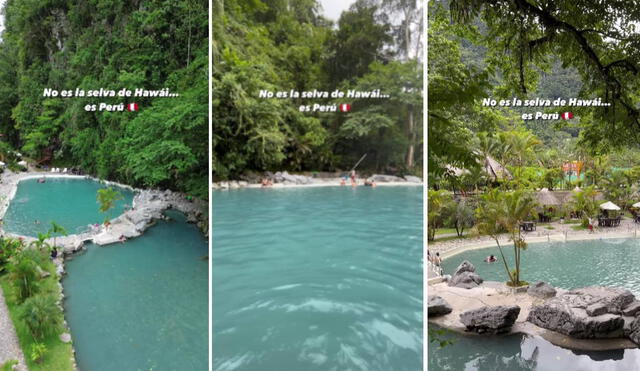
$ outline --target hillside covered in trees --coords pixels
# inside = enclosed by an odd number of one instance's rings
[[[236,178],[246,173],[270,170],[311,171],[337,171],[351,168],[364,153],[368,155],[358,169],[399,173],[420,173],[422,165],[422,18],[422,10],[418,2],[402,0],[359,0],[343,13],[336,24],[322,16],[319,2],[315,0],[213,0],[213,174],[216,179]],[[367,91],[380,88],[390,99],[318,100],[311,102],[300,99],[261,99],[258,92],[262,90],[328,91],[353,89]],[[316,102],[325,104],[336,103],[351,103],[351,112],[300,112],[298,106]]]
[[[597,184],[597,180],[617,168],[631,168],[637,165],[640,155],[640,142],[636,141],[637,111],[637,98],[632,92],[637,81],[637,59],[628,46],[637,44],[638,35],[619,22],[637,17],[634,7],[617,3],[614,16],[606,4],[589,4],[588,11],[568,5],[538,4],[517,0],[499,1],[495,7],[486,6],[485,2],[470,0],[433,1],[429,1],[429,67],[428,71],[429,111],[429,173],[431,185],[468,190],[489,182],[485,170],[488,159],[496,160],[511,172],[513,185],[535,188],[565,185],[561,170],[564,164],[575,160],[585,165],[586,177],[580,185]],[[482,98],[511,99],[600,98],[611,103],[611,107],[556,107],[539,109],[546,112],[572,111],[576,117],[570,120],[522,120],[521,113],[533,110],[509,107],[492,108],[481,106]],[[470,170],[463,176],[453,176],[452,168]],[[584,32],[577,36],[573,28]]]
[[[207,199],[208,191],[208,104],[208,3],[203,0],[170,1],[166,0],[105,0],[83,1],[49,0],[8,0],[4,6],[5,26],[0,46],[0,148],[4,154],[11,148],[20,151],[34,163],[45,166],[78,167],[87,173],[137,186],[171,188]],[[139,112],[92,112],[84,110],[85,105],[103,102],[111,104],[123,103],[123,98],[78,98],[42,97],[45,88],[61,90],[137,89],[159,90],[167,87],[180,96],[171,98],[138,98],[125,100],[139,104]]]

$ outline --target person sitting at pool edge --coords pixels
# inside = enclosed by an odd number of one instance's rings
[[[490,263],[497,261],[497,260],[494,255],[492,255],[488,256],[485,260],[485,262]]]
[[[56,259],[56,258],[58,254],[56,247],[54,246],[51,251],[51,255],[50,255],[52,260]]]
[[[375,181],[367,179],[366,178],[364,185],[367,186],[375,187],[376,185]]]
[[[264,187],[269,187],[273,185],[273,184],[271,180],[267,178],[263,178],[261,181],[261,186]]]

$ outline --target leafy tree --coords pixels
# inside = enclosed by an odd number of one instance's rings
[[[422,64],[416,49],[421,42],[421,12],[409,12],[418,9],[418,5],[403,1],[359,0],[343,13],[336,25],[319,15],[319,3],[314,0],[299,2],[252,2],[229,0],[214,2],[213,81],[212,97],[213,111],[213,179],[239,178],[250,172],[283,170],[296,171],[332,171],[348,169],[366,152],[367,157],[359,166],[360,171],[387,171],[400,174],[410,173],[419,174],[421,170],[422,106]],[[380,89],[382,94],[389,94],[389,99],[360,99],[328,97],[311,101],[299,97],[267,98],[259,96],[265,92],[314,91],[352,90],[370,91]],[[350,113],[323,112],[301,112],[300,107],[311,103],[334,105],[348,103],[353,106]],[[397,34],[402,29],[409,32],[410,43]],[[405,46],[412,48],[409,54],[405,53]]]
[[[544,172],[544,175],[543,182],[546,188],[550,190],[554,189],[557,183],[561,181],[563,177],[563,172],[558,168],[552,168],[554,169],[549,169]]]
[[[435,234],[438,228],[441,228],[446,220],[446,216],[445,211],[453,201],[451,193],[445,190],[428,190],[427,200],[428,202],[428,240],[432,242],[435,238]]]
[[[535,89],[540,70],[548,69],[555,59],[559,59],[564,67],[572,67],[580,74],[583,84],[580,96],[584,98],[603,97],[603,101],[610,102],[612,106],[599,109],[587,108],[575,110],[584,128],[581,133],[581,142],[589,145],[592,149],[605,151],[638,141],[638,127],[640,118],[637,91],[640,56],[634,47],[640,40],[633,26],[640,18],[637,8],[631,2],[583,2],[556,2],[552,4],[522,0],[502,0],[494,2],[475,0],[451,0],[450,5],[453,19],[464,24],[470,24],[480,17],[487,27],[484,37],[489,65],[501,72],[505,95],[511,93],[524,95]]]
[[[594,217],[598,210],[598,205],[596,201],[597,192],[593,186],[589,186],[580,191],[574,191],[572,197],[570,205],[575,213],[576,212],[578,217],[587,218]]]
[[[474,208],[469,205],[469,201],[464,198],[459,201],[453,203],[453,209],[451,215],[451,221],[453,225],[456,230],[457,236],[460,237],[463,235],[465,228],[471,228],[474,224],[475,221]]]
[[[20,253],[21,249],[23,248],[23,244],[21,240],[12,238],[0,237],[0,274],[6,270],[7,265],[15,255]]]
[[[460,49],[454,38],[462,31],[450,24],[448,14],[444,9],[431,0],[430,5],[428,35],[428,100],[429,104],[428,117],[428,163],[429,171],[437,175],[444,173],[447,165],[463,168],[477,166],[476,156],[470,151],[472,136],[471,130],[467,127],[465,119],[475,114],[478,100],[485,96],[488,85],[488,76],[485,71],[481,71],[467,66],[462,63]]]
[[[35,162],[46,165],[54,164],[61,167],[80,167],[84,172],[103,178],[113,179],[136,186],[161,187],[186,192],[205,199],[208,194],[208,144],[208,119],[208,31],[207,2],[202,0],[173,1],[161,0],[142,5],[138,2],[106,1],[72,3],[57,1],[9,1],[4,5],[5,26],[0,47],[0,139],[15,148],[19,148]],[[44,89],[73,90],[77,87],[86,91],[102,88],[113,90],[142,88],[152,90],[167,88],[179,95],[169,98],[123,97],[110,98],[78,97],[71,99],[43,96]],[[101,101],[110,104],[138,102],[140,112],[87,112],[84,107]]]
[[[617,204],[623,208],[626,208],[634,192],[634,190],[629,182],[629,180],[624,171],[611,171],[604,180],[604,191],[606,198]]]

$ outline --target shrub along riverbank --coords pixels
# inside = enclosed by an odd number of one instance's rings
[[[55,264],[51,261],[49,245],[28,247],[20,240],[4,238],[0,240],[3,256],[0,280],[11,319],[15,327],[29,370],[56,370],[65,371],[74,369],[74,361],[72,344],[63,342],[59,337],[65,330],[63,326],[64,316],[62,308],[57,304],[61,295]]]

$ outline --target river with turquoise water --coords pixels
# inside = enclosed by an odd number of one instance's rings
[[[62,281],[65,295],[64,305],[65,317],[69,325],[79,369],[95,371],[130,370],[208,370],[209,329],[208,245],[207,240],[195,225],[186,222],[186,217],[179,212],[167,211],[168,221],[160,221],[141,236],[122,243],[102,246],[87,243],[85,251],[76,254],[65,262],[66,275]],[[96,191],[105,185],[84,179],[47,178],[46,183],[37,183],[35,179],[21,181],[5,217],[5,228],[10,232],[33,236],[48,229],[50,221],[55,221],[65,227],[69,233],[84,229],[87,224],[103,222],[105,215],[97,210]],[[118,187],[124,198],[108,216],[114,217],[123,212],[126,204],[130,205],[134,193]]]
[[[89,230],[89,224],[103,223],[106,216],[110,219],[122,214],[127,206],[131,206],[133,198],[133,192],[125,188],[115,187],[123,196],[121,200],[116,201],[114,208],[105,213],[101,213],[97,201],[97,191],[108,186],[96,181],[81,178],[47,177],[45,183],[38,183],[37,179],[26,179],[19,182],[15,196],[11,201],[4,218],[4,227],[5,231],[16,234],[36,237],[38,233],[46,233],[51,226],[51,222],[55,222],[65,228],[68,234],[76,234]]]
[[[422,371],[422,343],[422,187],[319,187],[283,189],[248,189],[213,192],[213,369],[217,371],[274,370],[377,370]]]
[[[639,349],[593,352],[577,352],[554,345],[539,337],[524,335],[498,336],[493,337],[465,336],[450,333],[439,337],[454,340],[453,344],[440,349],[436,343],[429,343],[428,366],[429,371],[452,370],[514,370],[581,370],[585,371],[608,370],[640,370],[640,353]],[[530,244],[526,251],[522,251],[521,278],[529,282],[544,281],[556,287],[571,289],[594,285],[616,286],[628,289],[640,298],[640,240],[632,239],[603,239],[605,240],[573,241],[562,243],[540,243]],[[491,254],[499,256],[497,246],[464,252],[444,260],[443,267],[445,274],[451,274],[464,259],[476,266],[476,271],[483,279],[493,281],[506,281],[506,273],[500,260],[490,264],[482,261]],[[512,246],[508,245],[504,249],[507,258],[512,256]]]
[[[63,280],[65,317],[71,329],[79,369],[95,371],[128,370],[208,370],[209,309],[208,304],[208,262],[204,257],[208,255],[206,239],[195,225],[187,223],[184,214],[168,211],[171,221],[161,221],[137,238],[107,246],[88,245],[85,252],[75,256],[65,264],[67,275]]]

